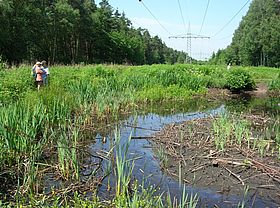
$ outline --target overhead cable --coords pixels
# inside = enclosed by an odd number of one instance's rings
[[[224,30],[232,21],[243,9],[251,0],[248,0],[236,14],[222,27],[217,33],[212,36],[213,37],[214,37]]]
[[[182,11],[182,6],[181,8],[180,0],[178,0],[178,3],[181,16],[184,27],[186,33],[187,31],[187,30],[184,18]]]
[[[144,3],[142,0],[139,0],[139,3],[140,1],[145,8],[153,17],[164,30],[170,35],[172,35],[160,22],[156,17],[151,11]]]
[[[204,15],[203,19],[199,33],[199,36],[201,34],[202,30],[205,20],[208,9],[209,8],[210,0],[208,0],[205,12],[204,11]]]

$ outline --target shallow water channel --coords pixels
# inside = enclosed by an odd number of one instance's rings
[[[210,107],[205,106],[201,108],[197,103],[197,110],[193,109],[189,110],[187,108],[181,112],[175,112],[171,109],[163,114],[148,111],[137,115],[132,115],[126,119],[121,121],[109,131],[106,135],[98,133],[94,135],[96,138],[96,142],[88,147],[92,154],[108,152],[111,148],[115,130],[113,129],[118,129],[120,136],[120,143],[124,146],[127,142],[131,135],[131,140],[128,152],[129,158],[136,158],[134,161],[135,165],[132,180],[144,181],[146,185],[153,185],[158,191],[158,193],[169,192],[172,198],[180,199],[184,185],[175,178],[173,178],[164,172],[160,167],[158,158],[154,148],[152,148],[152,144],[149,139],[151,135],[160,130],[166,125],[193,119],[206,117],[233,111],[260,111],[264,113],[274,113],[279,111],[278,102],[270,99],[257,99],[240,98],[223,102]],[[254,207],[277,207],[277,205],[270,201],[259,197],[242,199],[244,197],[220,194],[216,191],[205,188],[186,186],[186,189],[189,194],[197,194],[199,199],[198,206],[201,207],[235,207],[244,200],[247,207],[254,203]],[[104,180],[99,190],[99,196],[102,198],[109,198],[114,191],[108,191],[108,186],[115,187],[115,180],[112,174]],[[91,158],[91,162],[95,162],[96,158]],[[108,162],[104,160],[103,165],[106,166]]]

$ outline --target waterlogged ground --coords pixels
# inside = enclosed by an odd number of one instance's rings
[[[271,153],[273,142],[270,147],[266,146],[267,152],[261,156],[258,151],[249,151],[243,146],[233,145],[225,151],[217,150],[211,138],[210,130],[214,117],[227,112],[243,112],[245,118],[253,121],[255,125],[265,127],[271,119],[273,115],[279,112],[278,101],[263,97],[250,99],[250,94],[243,97],[236,97],[223,102],[215,102],[212,106],[201,100],[194,102],[188,106],[183,107],[159,106],[141,111],[137,114],[121,121],[116,125],[110,125],[95,133],[96,143],[89,145],[89,150],[93,156],[86,162],[96,164],[102,160],[102,166],[99,170],[100,177],[105,173],[111,159],[106,157],[112,149],[117,126],[123,146],[127,143],[128,137],[132,138],[129,148],[128,155],[130,159],[134,158],[133,181],[143,182],[147,186],[152,184],[158,193],[169,192],[172,197],[180,198],[185,185],[189,194],[197,194],[200,206],[211,207],[215,206],[222,207],[231,207],[243,203],[247,206],[262,207],[277,207],[280,203],[279,193],[280,188],[279,161],[277,157],[277,152]],[[99,190],[99,196],[105,199],[111,198],[114,194],[115,178],[111,171],[108,177],[102,178]],[[85,168],[83,174],[87,175],[92,169]],[[175,112],[175,108],[180,111]]]
[[[162,165],[166,173],[182,180],[186,184],[193,187],[209,189],[224,196],[224,203],[230,207],[238,205],[236,201],[229,198],[235,196],[241,199],[245,196],[247,205],[259,207],[265,207],[263,206],[273,207],[280,204],[280,197],[279,193],[280,187],[280,171],[278,151],[272,153],[272,149],[274,145],[274,141],[269,141],[265,144],[263,157],[258,150],[249,150],[246,145],[240,146],[235,144],[231,144],[223,151],[217,150],[210,131],[213,119],[209,118],[203,118],[185,122],[178,124],[166,126],[162,131],[154,135],[155,148],[164,148],[168,159]],[[263,125],[262,118],[254,117],[256,123]]]
[[[115,138],[119,136],[121,145],[125,146],[131,136],[128,152],[128,158],[133,169],[131,184],[138,182],[146,187],[152,185],[158,194],[167,193],[180,200],[184,186],[189,194],[197,195],[199,201],[199,207],[236,207],[244,202],[247,207],[278,207],[280,203],[279,195],[280,191],[279,164],[276,147],[272,141],[276,134],[270,134],[269,142],[264,144],[264,153],[260,154],[259,150],[249,151],[246,147],[246,143],[241,145],[232,144],[223,151],[218,151],[212,138],[211,127],[216,117],[226,113],[233,114],[242,114],[242,118],[253,122],[255,127],[262,127],[252,133],[250,145],[254,145],[253,140],[262,134],[261,129],[265,129],[273,120],[275,115],[279,115],[279,99],[270,99],[263,95],[259,98],[255,98],[255,94],[247,94],[243,96],[230,96],[225,92],[217,92],[213,91],[204,99],[197,99],[187,103],[163,103],[139,107],[137,111],[119,117],[119,122],[112,123],[105,119],[99,123],[93,122],[84,129],[85,144],[79,144],[79,158],[82,163],[81,170],[81,182],[76,184],[67,184],[62,180],[58,179],[55,173],[48,174],[45,178],[45,193],[50,194],[55,187],[57,192],[70,193],[76,190],[82,193],[86,193],[90,198],[98,186],[97,195],[103,200],[114,198],[116,182],[116,173],[111,167],[115,165]]]

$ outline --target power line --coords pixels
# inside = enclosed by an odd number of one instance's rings
[[[210,2],[210,0],[208,0],[206,8],[204,14],[202,22],[199,33],[199,36],[201,34],[203,26],[204,26],[205,19],[207,14]],[[200,59],[202,59],[202,54],[201,56],[202,52],[201,54],[202,46],[202,42],[201,40],[200,51]]]
[[[230,21],[227,22],[216,34],[211,37],[214,37],[226,28],[232,21],[242,10],[251,0],[248,0],[242,7],[230,20]]]
[[[185,39],[186,37],[187,41],[187,50],[188,56],[186,58],[188,63],[191,63],[192,59],[191,58],[192,54],[191,56],[191,39],[209,39],[210,37],[200,35],[192,34],[190,30],[190,25],[189,23],[188,33],[185,35],[170,36],[169,38],[173,38],[178,39],[176,38]]]
[[[205,21],[205,20],[208,9],[209,8],[210,0],[208,0],[206,8],[203,19],[199,33],[200,35]]]
[[[189,0],[186,0],[186,16],[189,21],[190,21],[189,10],[190,2],[187,1]]]
[[[211,40],[218,40],[219,41],[227,39],[233,36],[233,34],[231,34],[226,36],[225,36],[221,38],[216,38],[218,39],[215,38]]]
[[[135,25],[139,25],[137,26],[141,29],[147,30],[149,33],[150,34],[154,36],[158,35],[154,33],[155,32],[149,31],[145,28],[142,27],[139,23],[132,19],[131,18],[131,22],[135,24]]]
[[[170,35],[172,35],[160,22],[156,17],[151,11],[144,3],[142,0],[139,0],[139,3],[140,1],[145,8],[153,17],[164,30]]]
[[[185,31],[186,33],[187,31],[185,21],[183,15],[181,6],[180,1],[181,0],[178,0],[178,3],[181,16],[183,23]]]

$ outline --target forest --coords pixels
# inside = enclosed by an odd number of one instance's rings
[[[216,64],[219,63],[231,62],[237,65],[254,66],[264,66],[279,67],[280,65],[280,1],[276,0],[254,0],[251,4],[249,10],[240,23],[238,28],[235,30],[233,38],[231,43],[226,49],[220,50],[216,53],[214,53],[211,59],[211,62]]]
[[[26,1],[18,0],[0,0],[0,24],[6,27],[0,27],[0,53],[2,61],[7,61],[9,65],[13,64],[30,63],[35,61],[44,59],[48,61],[52,64],[71,64],[82,63],[86,64],[98,63],[128,64],[131,65],[174,63],[183,63],[186,59],[186,53],[167,47],[163,41],[157,36],[151,36],[148,30],[141,28],[135,28],[130,20],[121,12],[112,8],[108,0],[102,0],[98,6],[94,0],[30,0]]]

